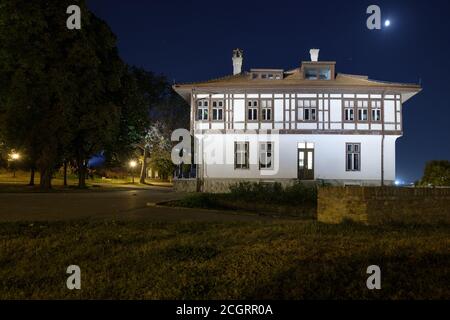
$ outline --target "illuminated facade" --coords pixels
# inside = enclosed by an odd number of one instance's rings
[[[199,164],[197,176],[205,190],[218,191],[239,180],[290,183],[297,181],[316,181],[342,185],[370,185],[393,184],[395,180],[395,158],[396,140],[403,135],[402,105],[421,90],[419,85],[374,81],[365,76],[336,73],[336,62],[318,61],[319,50],[311,49],[311,61],[305,61],[297,68],[288,71],[277,69],[252,69],[246,73],[241,70],[243,59],[242,51],[237,49],[233,54],[234,75],[199,83],[173,85],[174,89],[191,104],[191,132],[197,140],[196,159]]]

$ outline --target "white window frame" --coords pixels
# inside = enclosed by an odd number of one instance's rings
[[[317,122],[318,106],[318,104],[317,99],[301,99],[297,100],[297,104],[298,112],[297,110],[298,117],[298,121],[309,122]]]
[[[353,100],[344,100],[343,105],[344,103],[344,122],[355,122],[355,101]]]
[[[208,100],[203,100],[205,99],[201,100],[198,100],[197,103],[197,115],[196,117],[197,121],[208,121],[209,117],[209,104]]]
[[[374,122],[378,123],[382,121],[382,114],[381,109],[382,101],[380,100],[372,100],[371,103],[371,121]]]
[[[261,113],[262,121],[268,122],[272,121],[272,117],[273,111],[272,113],[273,108],[273,104],[272,100],[261,100]]]
[[[249,160],[249,142],[235,142],[234,145],[234,166],[235,170],[248,170],[250,169]],[[240,161],[237,160],[239,159]]]
[[[224,101],[222,100],[213,100],[212,103],[212,120],[215,121],[223,121],[224,105]],[[220,114],[220,118],[219,116]]]
[[[368,122],[369,120],[369,101],[367,100],[357,100],[356,105],[357,103],[357,112],[358,122]]]
[[[360,172],[361,170],[361,143],[346,143],[345,155],[346,155],[345,159],[346,171],[349,172]]]
[[[268,141],[270,142],[260,142],[259,145],[258,159],[259,163],[259,169],[262,170],[273,170],[274,166],[274,142]],[[267,164],[270,162],[270,165]]]
[[[248,100],[247,105],[247,120],[250,121],[254,122],[258,122],[259,118],[258,117],[259,109],[259,105],[258,100]]]

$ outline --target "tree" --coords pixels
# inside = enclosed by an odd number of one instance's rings
[[[189,112],[189,107],[180,96],[173,91],[170,84],[165,76],[156,74],[138,67],[128,67],[127,72],[127,84],[124,88],[124,101],[125,111],[121,127],[120,142],[114,146],[116,149],[116,155],[124,160],[130,157],[137,147],[138,154],[141,161],[140,183],[145,183],[148,160],[155,148],[155,141],[157,135],[166,141],[170,141],[171,132],[179,127],[183,127],[188,124]]]
[[[421,180],[421,185],[445,186],[450,186],[450,161],[446,160],[440,161],[431,161],[427,163],[425,168],[423,177]]]
[[[170,166],[162,160],[171,160],[170,156],[171,146],[170,139],[163,133],[166,131],[163,122],[155,122],[148,130],[142,142],[139,146],[143,152],[143,155],[141,159],[141,166],[140,183],[144,184],[147,169],[148,159],[153,163],[153,167],[159,171],[167,171]]]
[[[51,187],[52,174],[67,158],[74,158],[79,174],[79,187],[85,186],[86,163],[89,157],[105,148],[105,145],[113,144],[119,133],[121,111],[120,96],[121,80],[124,70],[124,66],[118,55],[115,37],[107,25],[89,12],[83,0],[37,1],[15,0],[0,0],[0,125],[3,129],[6,141],[13,147],[25,150],[41,174],[41,187],[47,188]],[[66,8],[75,3],[81,7],[82,25],[81,30],[68,30],[66,26]]]
[[[67,105],[69,106],[65,115],[70,125],[68,129],[69,135],[68,143],[65,147],[66,154],[71,155],[78,173],[78,187],[85,187],[87,164],[90,157],[104,150],[108,145],[112,145],[117,141],[120,131],[121,114],[125,108],[121,99],[122,85],[122,80],[126,71],[125,66],[119,56],[116,44],[116,38],[109,28],[107,24],[86,10],[84,14],[82,31],[76,31],[76,37],[67,47],[67,65],[66,69],[70,91],[64,97]]]
[[[35,167],[39,169],[41,174],[40,186],[49,189],[54,168],[58,165],[61,142],[64,137],[64,128],[63,103],[57,98],[63,90],[64,74],[61,68],[63,57],[61,50],[57,50],[65,36],[58,24],[65,24],[65,14],[64,1],[45,2],[18,0],[14,1],[2,0],[0,6],[0,123],[6,141],[11,147],[26,151],[30,160],[33,173]]]
[[[150,125],[150,111],[160,100],[166,87],[165,78],[139,68],[128,66],[122,80],[122,89],[120,94],[121,104],[123,105],[121,114],[119,139],[112,145],[108,148],[107,153],[111,159],[116,159],[120,162],[124,162],[134,155],[136,148],[141,151],[139,157],[143,156],[145,158],[148,151],[145,147],[145,138],[148,132]]]

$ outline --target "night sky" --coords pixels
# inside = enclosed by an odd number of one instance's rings
[[[244,49],[244,69],[257,68],[278,68],[289,69],[298,67],[301,60],[309,60],[309,48],[321,48],[320,60],[337,61],[337,72],[368,75],[371,79],[422,84],[424,90],[404,105],[404,135],[397,143],[397,178],[409,182],[420,179],[426,160],[450,160],[450,4],[449,0],[361,1],[338,0],[322,1],[248,1],[240,0],[215,1],[121,0],[88,0],[91,10],[107,22],[117,36],[121,56],[128,63],[159,73],[164,73],[173,81],[178,83],[212,79],[232,73],[231,53],[237,47]],[[381,6],[382,20],[391,20],[391,27],[371,31],[366,28],[366,9],[371,3]]]

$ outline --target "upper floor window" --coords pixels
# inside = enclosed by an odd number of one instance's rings
[[[248,102],[248,106],[247,110],[248,114],[248,120],[251,121],[258,121],[258,101],[256,100],[249,100]]]
[[[197,120],[202,121],[207,121],[208,119],[208,108],[209,104],[208,100],[198,100],[197,105]]]
[[[303,121],[317,121],[317,100],[315,99],[304,99],[302,100],[298,100],[298,120]]]
[[[224,102],[221,100],[214,100],[216,101],[212,101],[212,120],[215,121],[222,121],[223,119],[223,112]]]
[[[261,100],[261,107],[262,121],[271,121],[272,119],[272,100]]]
[[[381,100],[372,100],[371,103],[371,115],[372,119],[370,119],[374,122],[380,122],[381,120]]]
[[[344,120],[347,121],[354,121],[355,119],[355,101],[353,100],[344,100]]]
[[[358,121],[368,121],[368,112],[369,114],[368,105],[368,101],[366,100],[359,100],[357,101],[358,115]]]
[[[346,146],[346,171],[361,171],[361,144],[359,143],[347,143]]]
[[[273,142],[261,142],[259,146],[259,165],[260,169],[273,169]]]
[[[235,142],[235,169],[249,169],[249,142]]]

